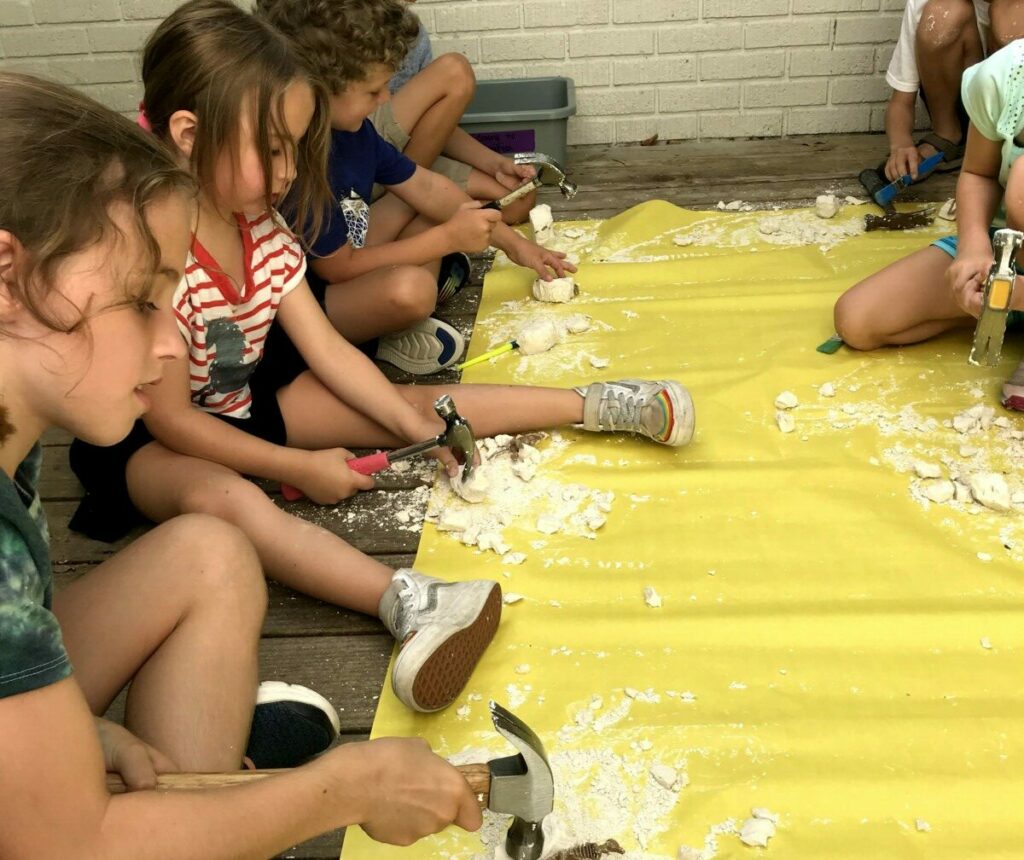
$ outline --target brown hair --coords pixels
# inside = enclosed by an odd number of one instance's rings
[[[303,61],[333,94],[342,93],[351,82],[365,80],[372,64],[379,64],[397,71],[417,38],[420,24],[403,0],[256,0],[255,11],[288,37]]]
[[[216,159],[226,146],[237,149],[243,109],[247,102],[253,107],[255,142],[266,183],[266,206],[271,210],[272,132],[294,148],[297,178],[288,196],[296,225],[309,225],[309,233],[315,235],[332,197],[327,184],[327,158],[329,147],[329,110],[326,94],[296,57],[286,39],[269,25],[226,0],[190,0],[168,16],[155,30],[144,47],[142,73],[145,89],[144,102],[146,117],[155,135],[167,141],[171,116],[179,110],[192,111],[199,119],[190,165],[202,188],[213,189]],[[284,92],[295,79],[309,80],[317,104],[308,131],[299,142],[291,139],[282,117]]]
[[[147,206],[172,191],[194,193],[194,181],[177,166],[169,152],[135,124],[89,98],[64,86],[26,75],[0,72],[0,229],[12,232],[25,252],[15,279],[7,279],[7,287],[36,320],[55,332],[77,331],[85,322],[84,314],[70,324],[46,309],[57,267],[68,257],[121,232],[111,216],[112,203],[129,203],[134,213],[134,225],[144,246],[152,275],[160,264],[160,248],[144,216]],[[0,444],[11,431],[4,409],[0,406]]]

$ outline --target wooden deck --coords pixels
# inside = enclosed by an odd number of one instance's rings
[[[558,220],[608,217],[648,199],[663,199],[688,208],[713,208],[717,202],[740,199],[756,204],[806,204],[822,192],[863,195],[855,176],[863,167],[877,164],[886,146],[880,135],[838,135],[775,140],[621,147],[599,146],[574,148],[570,157],[571,172],[580,189],[575,199],[565,202],[557,192],[544,191],[542,200],[551,204]],[[261,676],[309,685],[329,698],[338,707],[342,720],[342,742],[365,739],[370,729],[393,641],[377,620],[336,608],[271,583],[270,606],[263,633]],[[412,564],[420,535],[372,513],[386,505],[393,510],[420,482],[408,474],[381,476],[377,489],[343,504],[347,516],[325,517],[322,510],[303,502],[285,506],[294,512],[325,524],[355,546],[394,567]],[[113,546],[92,542],[68,531],[67,524],[81,490],[67,466],[67,436],[57,433],[48,435],[41,490],[54,534],[52,549],[58,587],[110,555],[129,541]],[[486,260],[478,260],[472,285],[439,314],[469,336],[473,327]],[[282,856],[298,858],[337,858],[342,834],[335,832],[299,846]],[[955,178],[942,175],[908,191],[906,200],[940,200],[951,196]],[[436,379],[454,382],[454,373]]]

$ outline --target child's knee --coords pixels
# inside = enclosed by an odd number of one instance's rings
[[[530,211],[536,203],[536,191],[532,191],[525,197],[510,204],[502,209],[502,218],[505,224],[510,225],[516,225],[524,223],[528,219]]]
[[[455,52],[445,54],[437,58],[433,63],[443,75],[446,85],[446,93],[464,100],[468,104],[474,96],[476,87],[476,78],[471,65],[464,55]]]
[[[197,514],[215,518],[240,528],[244,522],[243,515],[249,515],[258,510],[260,505],[274,505],[264,492],[242,476],[230,472],[211,477],[197,484],[185,492],[180,504],[181,510],[187,514]]]
[[[930,0],[924,7],[917,32],[917,41],[918,47],[928,51],[936,51],[947,49],[960,39],[968,28],[977,26],[972,5],[961,0]]]
[[[405,326],[429,317],[437,303],[437,281],[428,271],[418,266],[395,266],[391,271],[384,290],[382,290],[382,298],[388,305],[389,315],[397,326]]]
[[[871,330],[869,318],[863,301],[851,290],[843,294],[838,300],[834,308],[834,322],[836,333],[840,335],[846,345],[856,350],[870,350],[876,348],[880,345],[877,333]]]

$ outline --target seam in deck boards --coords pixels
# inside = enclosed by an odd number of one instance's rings
[[[566,201],[555,191],[543,191],[540,199],[552,205],[557,220],[607,218],[641,202],[657,198],[694,209],[712,209],[718,201],[740,199],[756,204],[804,205],[824,191],[863,196],[855,175],[864,167],[877,164],[887,150],[883,135],[857,134],[756,141],[730,141],[651,146],[589,146],[570,149],[570,168],[581,190],[573,201]],[[261,645],[261,676],[309,684],[338,705],[342,719],[342,742],[364,739],[369,731],[390,653],[390,640],[377,620],[322,603],[271,583],[269,608]],[[67,434],[52,431],[43,439],[47,447],[40,489],[51,521],[55,577],[58,587],[108,556],[127,541],[109,547],[68,532],[67,521],[82,491],[67,467]],[[365,516],[373,525],[353,535],[340,518],[321,522],[383,562],[396,567],[413,563],[420,535]],[[437,315],[457,326],[469,340],[476,318],[483,277],[490,259],[475,259],[472,283]],[[280,855],[303,860],[337,860],[341,838],[340,831],[314,839]],[[951,196],[956,177],[945,175],[908,190],[906,200],[939,200]],[[416,484],[409,476],[383,474],[378,482],[378,493],[409,493]],[[378,495],[365,493],[343,505],[367,512],[380,504]],[[458,375],[450,371],[421,381],[454,382]],[[304,502],[286,506],[300,514],[314,511]],[[404,383],[414,379],[396,372],[389,376]],[[120,698],[112,710],[116,714],[122,706]]]

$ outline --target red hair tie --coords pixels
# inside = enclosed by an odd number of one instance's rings
[[[137,124],[144,130],[151,133],[153,130],[152,125],[146,113],[145,107],[144,103],[140,102],[139,107],[139,111],[137,119]]]

